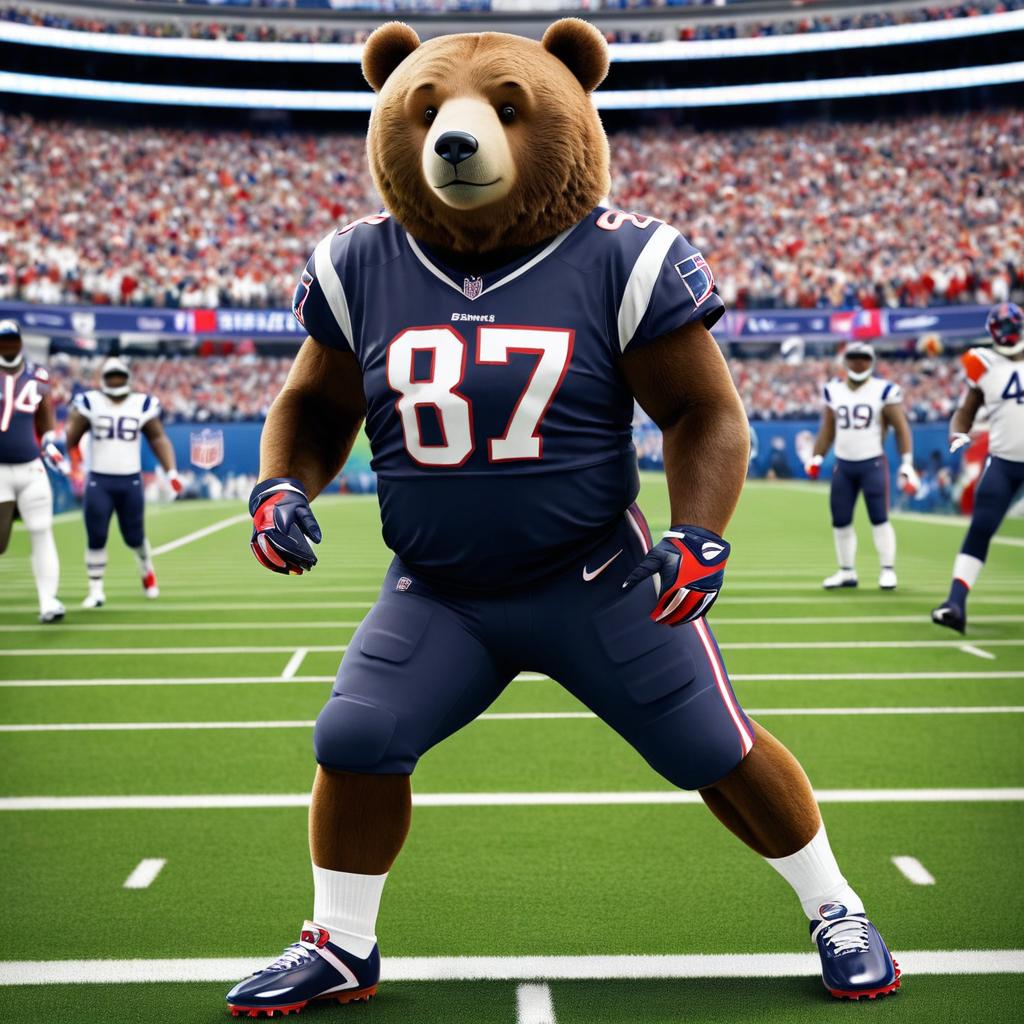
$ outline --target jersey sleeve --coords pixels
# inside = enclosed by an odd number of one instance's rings
[[[709,329],[719,320],[726,308],[715,287],[713,272],[701,253],[670,225],[661,224],[636,260],[626,284],[619,311],[619,338],[622,351],[648,343],[679,327],[699,320]]]
[[[887,382],[882,391],[881,400],[883,406],[896,405],[902,403],[903,399],[903,392],[901,386],[894,382]]]
[[[162,408],[158,398],[155,396],[146,394],[143,399],[140,411],[140,427],[155,419],[158,419],[162,414]]]
[[[827,383],[823,386],[822,393],[823,400],[826,406],[830,408],[834,407],[833,393],[830,384]]]
[[[312,338],[324,346],[354,352],[351,323],[346,295],[335,261],[338,255],[338,247],[335,240],[341,238],[340,232],[332,231],[318,244],[301,275],[293,297],[292,312],[296,319]]]
[[[72,408],[80,414],[91,423],[93,418],[93,409],[89,391],[80,391],[72,398]]]
[[[970,349],[960,357],[970,388],[980,388],[980,381],[990,367],[985,353],[978,349]]]

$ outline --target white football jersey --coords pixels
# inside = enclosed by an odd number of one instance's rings
[[[879,457],[883,454],[885,425],[882,418],[883,407],[900,404],[903,397],[902,390],[898,384],[876,377],[871,377],[855,388],[844,378],[836,377],[824,387],[824,398],[827,405],[834,412],[836,428],[834,445],[835,457],[847,461],[861,461]]]
[[[981,392],[987,416],[989,435],[989,452],[997,457],[1014,461],[1024,461],[1024,361],[1014,361],[993,350],[976,348],[964,353],[962,360],[970,386]]]
[[[112,399],[97,389],[77,394],[72,405],[90,422],[87,462],[88,469],[93,472],[115,475],[133,475],[141,472],[141,458],[140,453],[142,429],[146,423],[160,415],[160,404],[155,396],[133,392],[120,401]]]

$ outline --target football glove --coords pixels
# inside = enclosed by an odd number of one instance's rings
[[[919,475],[913,465],[912,457],[909,453],[902,457],[901,465],[897,475],[897,481],[902,490],[909,495],[914,495],[920,490],[921,482]]]
[[[166,473],[167,479],[175,497],[181,495],[184,490],[184,482],[175,468],[171,468]]]
[[[824,459],[822,455],[814,455],[804,466],[805,473],[810,479],[814,480],[818,479]]]
[[[629,589],[651,576],[656,576],[658,599],[650,616],[653,621],[673,626],[689,622],[704,616],[715,602],[723,584],[724,572],[730,551],[729,543],[710,530],[688,525],[672,527],[627,578],[622,587]]]
[[[950,436],[949,452],[952,454],[971,444],[971,438],[969,434],[957,432]]]
[[[322,535],[300,481],[289,478],[271,478],[257,484],[250,496],[249,509],[253,519],[251,547],[256,558],[264,567],[282,574],[300,574],[311,569],[318,561],[308,542],[320,543]]]
[[[41,437],[41,448],[40,455],[45,465],[55,472],[65,476],[69,475],[70,469],[67,459],[57,446],[55,432],[49,430]]]

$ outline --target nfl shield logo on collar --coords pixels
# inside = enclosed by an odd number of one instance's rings
[[[410,578],[403,576],[397,581],[395,590],[399,592],[405,592],[409,590],[412,585],[412,581]]]
[[[701,305],[712,293],[714,286],[713,272],[699,252],[673,265],[684,285],[690,294],[695,306]]]
[[[477,299],[481,294],[483,289],[482,277],[465,277],[462,290],[464,294],[468,299],[473,300]]]

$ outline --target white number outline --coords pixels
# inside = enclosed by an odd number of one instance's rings
[[[15,412],[35,413],[42,402],[44,396],[39,391],[38,383],[33,376],[28,379],[15,397],[14,392],[15,376],[11,374],[5,374],[4,401],[4,407],[0,422],[0,432],[5,432],[9,429]]]
[[[458,468],[464,465],[476,450],[472,400],[458,390],[464,380],[469,344],[463,335],[447,323],[404,329],[388,344],[385,359],[385,377],[388,387],[399,395],[393,405],[402,425],[404,447],[409,457],[418,465],[434,468]],[[477,329],[474,361],[478,365],[508,365],[513,354],[527,354],[536,356],[536,361],[507,421],[501,437],[488,439],[488,461],[492,463],[518,461],[537,461],[543,457],[543,437],[540,432],[545,417],[564,381],[574,353],[575,330],[567,328],[544,328],[521,325],[479,325]],[[417,399],[412,386],[436,383],[437,345],[426,343],[409,347],[410,363],[402,388],[396,385],[394,345],[407,335],[424,335],[438,330],[446,332],[461,344],[462,356],[459,378],[446,392],[464,403],[468,424],[469,449],[459,462],[428,461],[418,458],[410,444],[410,424],[414,424],[417,435],[415,447],[420,453],[447,450],[450,446],[445,420],[446,410],[436,401]],[[563,362],[549,393],[537,395],[544,404],[535,419],[529,414],[520,414],[544,363],[556,358]],[[434,445],[424,444],[417,408],[423,406],[434,408],[437,412],[443,443]],[[536,454],[495,455],[495,444],[521,445],[525,442],[536,442]],[[419,351],[431,352],[430,377],[414,379],[415,354]],[[531,336],[558,335],[565,339],[564,352],[550,344],[528,345]],[[488,359],[483,356],[485,331],[492,333]],[[498,335],[512,335],[504,345]],[[494,350],[501,353],[490,358]]]

